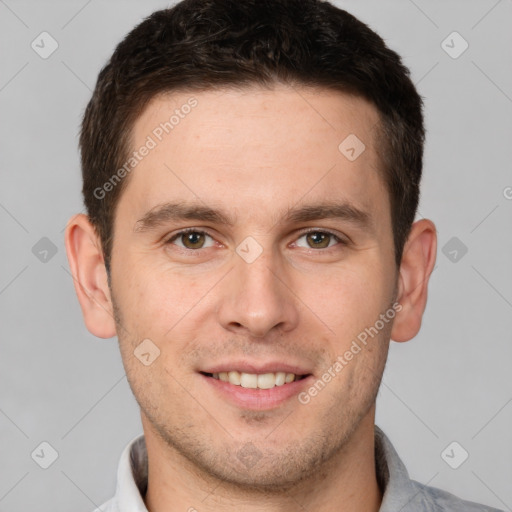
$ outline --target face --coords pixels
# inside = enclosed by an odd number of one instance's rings
[[[374,136],[378,115],[374,107],[362,99],[320,89],[294,89],[282,86],[272,90],[255,89],[176,93],[154,99],[133,126],[133,150],[149,146],[131,174],[116,211],[112,257],[112,300],[115,308],[120,349],[130,385],[141,409],[145,433],[159,438],[166,450],[176,452],[209,475],[239,485],[280,489],[309,476],[313,468],[337,455],[364,420],[371,417],[388,350],[397,272],[395,268],[389,198],[381,177]],[[364,144],[364,152],[353,137],[342,143],[352,133]],[[357,340],[360,350],[346,357]],[[374,334],[363,344],[365,328]]]

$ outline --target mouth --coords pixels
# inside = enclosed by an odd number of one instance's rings
[[[233,371],[216,372],[218,373],[199,372],[204,376],[236,386],[248,389],[256,389],[267,390],[276,387],[286,386],[290,384],[305,379],[312,374],[296,374],[288,372],[249,373],[232,370]]]
[[[312,385],[315,379],[312,372],[312,367],[306,363],[294,362],[290,358],[283,360],[252,361],[241,359],[212,363],[209,367],[197,368],[197,374],[202,380],[206,387],[207,393],[212,393],[212,400],[219,399],[223,402],[233,405],[238,409],[264,411],[277,410],[284,406],[292,406],[293,400],[308,387]]]
[[[233,405],[238,409],[258,411],[268,411],[277,410],[284,406],[293,404],[292,398],[297,399],[300,393],[314,382],[313,374],[298,374],[287,372],[245,373],[233,370],[234,371],[211,372],[199,371],[199,375],[213,395],[225,402]]]

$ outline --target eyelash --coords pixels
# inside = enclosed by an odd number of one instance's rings
[[[348,241],[341,238],[337,235],[329,230],[319,229],[313,229],[315,228],[301,231],[298,238],[300,238],[310,233],[320,233],[329,235],[335,239],[340,245],[345,246],[349,245]],[[193,233],[203,234],[208,236],[214,239],[214,237],[207,231],[195,228],[186,228],[172,235],[165,243],[165,245],[170,245],[173,241],[177,239],[184,234]],[[309,250],[316,252],[328,252],[337,246],[333,246],[321,249],[309,248]],[[183,248],[178,246],[179,249],[188,252],[199,252],[203,248],[197,249],[193,249]]]

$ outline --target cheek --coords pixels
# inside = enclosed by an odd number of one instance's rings
[[[126,278],[116,288],[123,316],[129,330],[137,333],[138,337],[154,339],[156,343],[162,343],[166,340],[177,335],[183,328],[181,320],[187,317],[205,296],[214,283],[213,277],[202,276],[200,280],[194,277],[180,275],[167,268],[161,268],[157,265],[153,266],[144,266],[142,262],[126,265]]]
[[[351,336],[355,336],[366,327],[373,324],[379,316],[387,308],[390,297],[390,284],[385,277],[385,270],[377,261],[349,269],[339,269],[311,279],[307,279],[307,284],[303,280],[298,295],[303,301],[336,335],[338,339],[346,340]]]

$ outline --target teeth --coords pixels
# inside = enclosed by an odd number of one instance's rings
[[[286,383],[290,383],[297,379],[296,374],[281,372],[261,374],[252,374],[235,371],[231,371],[229,372],[224,372],[214,373],[213,377],[219,380],[230,383],[234,385],[239,385],[245,388],[258,389],[270,389],[276,386],[281,386]]]
[[[279,373],[276,373],[275,381],[275,385],[278,386],[280,386],[284,384],[286,380],[286,373],[282,372],[277,372]],[[290,374],[288,375],[292,375],[294,374]]]
[[[276,375],[273,373],[266,373],[268,374],[264,374],[258,375],[257,380],[257,387],[261,389],[270,389],[274,387],[275,385],[276,379]]]
[[[241,373],[240,378],[240,385],[245,388],[249,388],[254,389],[258,387],[258,375],[255,374]]]
[[[241,385],[241,377],[239,372],[235,371],[230,371],[232,372],[222,372],[228,377],[228,381],[232,384],[237,385]]]

